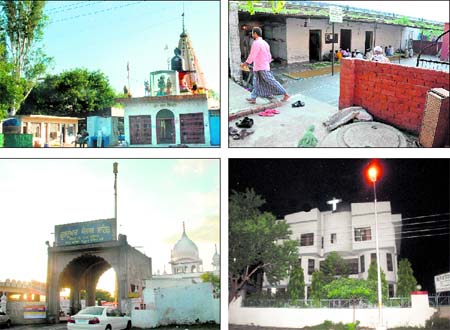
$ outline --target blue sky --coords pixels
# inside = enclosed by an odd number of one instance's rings
[[[2,210],[2,231],[12,234],[2,236],[2,244],[15,252],[2,255],[2,263],[16,266],[0,268],[0,281],[8,279],[46,281],[47,253],[45,241],[54,242],[54,226],[60,224],[110,218],[114,218],[114,189],[113,159],[0,159],[0,200],[5,201]],[[202,259],[204,270],[212,270],[211,264],[215,243],[220,249],[220,216],[219,209],[220,189],[219,160],[190,159],[119,159],[118,190],[118,233],[126,234],[130,246],[140,246],[139,250],[152,258],[153,272],[166,270],[170,272],[170,251],[181,236],[182,232],[182,222],[185,221],[187,234],[197,245]],[[110,289],[114,282],[114,278],[109,271],[109,279],[103,284],[103,288]],[[24,261],[17,264],[16,260]]]
[[[130,61],[130,83],[133,96],[144,96],[144,82],[152,71],[167,69],[167,56],[172,57],[174,48],[178,46],[179,36],[182,31],[182,16],[184,4],[186,30],[189,34],[210,88],[219,91],[220,81],[220,1],[214,1],[48,1],[44,11],[49,17],[49,23],[45,29],[43,42],[46,54],[54,58],[54,69],[50,72],[57,73],[78,67],[84,67],[90,70],[101,70],[108,76],[111,84],[116,91],[123,91],[123,87],[127,82],[127,61]],[[163,49],[168,45],[168,53]]]

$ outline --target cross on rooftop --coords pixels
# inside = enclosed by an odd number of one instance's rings
[[[343,201],[340,199],[336,199],[334,196],[333,199],[329,201],[327,201],[327,204],[332,205],[332,211],[336,211],[337,207],[337,204]]]

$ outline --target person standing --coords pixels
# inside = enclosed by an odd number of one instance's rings
[[[249,103],[256,104],[256,97],[271,97],[274,95],[282,95],[284,96],[282,100],[284,102],[288,101],[290,97],[287,92],[275,78],[270,70],[270,65],[272,58],[269,45],[266,41],[262,39],[262,30],[258,27],[254,27],[252,30],[252,37],[254,40],[252,44],[249,56],[244,63],[241,63],[241,68],[244,68],[253,63],[253,90],[250,98],[246,98]]]
[[[383,55],[383,51],[381,47],[380,46],[376,46],[374,49],[374,54],[371,59],[371,61],[374,61],[386,63],[390,63],[390,61],[388,58]]]

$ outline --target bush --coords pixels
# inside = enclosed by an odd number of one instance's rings
[[[2,148],[4,144],[4,135],[2,134],[0,134],[0,148]]]
[[[33,147],[33,135],[31,134],[8,134],[4,135],[4,147],[7,148],[29,148]]]
[[[428,329],[446,330],[450,329],[450,320],[446,318],[432,317],[430,319],[426,321],[425,328]]]

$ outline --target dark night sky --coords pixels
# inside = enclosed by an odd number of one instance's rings
[[[252,188],[267,201],[262,210],[271,212],[281,219],[287,214],[318,207],[322,212],[331,208],[325,202],[335,197],[341,199],[345,202],[373,202],[373,188],[364,180],[363,172],[371,159],[229,159],[229,190],[245,191],[246,188]],[[377,183],[377,193],[378,201],[391,201],[392,213],[401,213],[403,218],[445,213],[450,213],[450,159],[379,159],[383,170],[383,176]],[[399,258],[408,258],[412,263],[415,275],[424,290],[434,292],[434,275],[450,271],[450,246],[449,235],[403,239]],[[446,227],[446,229],[426,232],[418,232],[409,235],[420,235],[449,232],[450,215],[402,221],[404,224],[438,220],[445,220],[438,223],[408,226],[407,230],[418,230],[429,229],[433,226]]]

